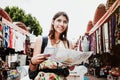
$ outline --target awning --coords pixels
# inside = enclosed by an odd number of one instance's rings
[[[95,32],[98,28],[102,26],[105,22],[112,14],[120,5],[120,0],[118,0],[115,2],[114,3],[107,11],[103,16],[101,19],[100,17],[100,19],[93,27],[89,32],[89,36],[90,35]]]
[[[4,10],[5,9],[0,8],[0,16],[4,17],[6,19],[11,22],[12,22],[12,20],[8,13]]]
[[[27,27],[24,23],[17,21],[19,22],[14,22],[12,23],[23,29],[26,31],[28,31]]]
[[[21,28],[14,24],[10,22],[4,18],[2,16],[2,22],[10,27],[15,30],[26,35],[27,35],[31,34],[27,31]]]

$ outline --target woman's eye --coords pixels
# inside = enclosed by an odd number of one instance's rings
[[[68,22],[67,21],[63,21],[63,23],[67,24]]]
[[[59,19],[56,21],[61,22],[61,20]]]

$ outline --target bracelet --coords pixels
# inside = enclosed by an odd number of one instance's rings
[[[37,64],[33,64],[33,62],[31,60],[30,63],[34,66],[38,65]]]

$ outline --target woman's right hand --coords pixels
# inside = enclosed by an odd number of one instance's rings
[[[31,58],[31,60],[32,64],[36,64],[35,65],[39,64],[48,59],[48,57],[52,56],[49,54],[37,54],[35,55]]]

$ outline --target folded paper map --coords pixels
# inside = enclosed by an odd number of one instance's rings
[[[85,61],[91,56],[93,52],[91,51],[87,52],[83,52],[69,49],[59,48],[48,47],[46,48],[45,49],[44,53],[47,54],[52,54],[52,56],[51,56],[47,59],[53,60],[57,62],[63,63],[64,65],[69,66],[80,64],[81,64],[81,62]]]

